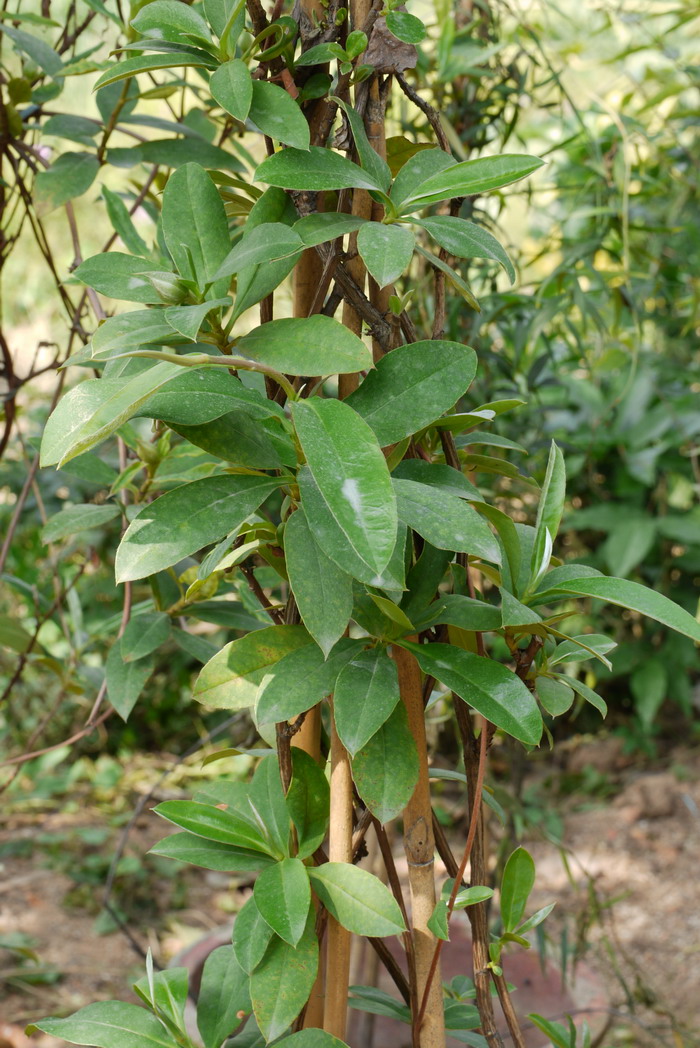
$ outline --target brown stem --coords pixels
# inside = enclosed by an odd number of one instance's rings
[[[412,933],[415,958],[417,1000],[422,1002],[418,1013],[413,1012],[413,1048],[444,1048],[445,1040],[442,988],[439,967],[439,942],[428,926],[436,901],[434,870],[434,845],[423,699],[420,669],[414,655],[395,645],[390,652],[397,665],[400,695],[407,713],[409,729],[415,742],[419,761],[419,776],[415,790],[404,811],[404,847],[407,860],[412,912]]]

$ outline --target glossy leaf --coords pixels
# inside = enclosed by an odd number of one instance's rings
[[[154,662],[149,659],[127,662],[123,659],[119,639],[112,646],[105,662],[105,672],[108,700],[121,718],[126,721],[155,668]]]
[[[144,1009],[133,1004],[113,1001],[107,1001],[88,1005],[67,1018],[47,1018],[28,1026],[28,1032],[39,1030],[53,1037],[84,1045],[91,1045],[97,1048],[144,1048],[174,1048],[175,1042],[156,1017]]]
[[[552,440],[545,478],[541,491],[536,524],[531,567],[535,582],[549,565],[549,558],[545,552],[547,548],[551,549],[551,545],[558,534],[559,526],[563,512],[566,487],[566,473],[562,452]]]
[[[377,222],[368,222],[361,227],[358,233],[357,242],[358,251],[364,262],[368,271],[380,288],[392,284],[408,267],[412,258],[415,240],[413,233],[407,228],[397,225],[387,225]]]
[[[501,609],[486,602],[458,594],[440,594],[437,598],[414,623],[417,630],[423,630],[433,625],[442,624],[452,625],[464,630],[479,632],[498,630],[503,625]]]
[[[231,300],[227,298],[220,298],[207,301],[198,305],[177,306],[171,306],[164,309],[163,313],[165,321],[174,331],[190,341],[195,341],[198,333],[208,315],[215,309],[230,308]]]
[[[157,814],[190,833],[218,843],[271,855],[275,854],[267,840],[246,820],[234,812],[220,809],[211,805],[189,801],[166,801],[153,809]]]
[[[261,684],[256,701],[255,716],[258,724],[275,723],[293,718],[315,705],[332,692],[340,669],[352,658],[360,641],[340,640],[327,659],[316,644],[307,645],[285,656],[270,669]]]
[[[178,1030],[184,1030],[184,1010],[186,1005],[188,992],[188,969],[184,967],[179,967],[153,973],[152,970],[134,984],[134,991],[146,1004],[158,1009],[160,1013],[172,1022]]]
[[[411,480],[440,489],[469,501],[481,501],[482,496],[476,487],[458,470],[446,464],[441,463],[427,462],[423,459],[403,459],[394,470],[392,475],[397,479]]]
[[[456,164],[429,177],[413,189],[410,196],[402,202],[402,212],[412,211],[440,201],[456,197],[481,194],[506,186],[527,176],[542,166],[543,162],[537,158],[525,155],[504,154],[499,156],[481,157]]]
[[[238,353],[290,375],[301,375],[351,373],[366,369],[372,366],[370,354],[363,342],[339,322],[332,318],[318,314],[307,318],[284,318],[261,325],[238,340],[237,347]]]
[[[235,409],[241,410],[254,419],[266,419],[285,415],[279,407],[256,390],[246,388],[239,380],[221,368],[198,369],[180,369],[180,373],[159,392],[149,398],[140,408],[138,414],[145,417],[158,419],[169,424],[188,426],[199,426],[219,418]]]
[[[476,355],[472,349],[455,342],[438,340],[419,342],[399,347],[381,358],[359,387],[346,401],[373,429],[381,446],[386,446],[414,433],[428,425],[452,407],[468,388],[476,372]]]
[[[607,716],[607,705],[602,697],[582,682],[570,676],[563,674],[557,674],[557,679],[568,685],[587,702],[596,708],[603,718]]]
[[[370,585],[399,590],[403,588],[401,580],[393,575],[393,554],[388,567],[378,576],[375,569],[366,562],[362,558],[348,541],[345,533],[323,497],[308,467],[303,466],[297,474],[303,508],[314,537],[325,554],[343,571],[362,582]]]
[[[256,180],[281,188],[312,191],[333,190],[353,187],[381,191],[382,187],[372,175],[338,153],[326,148],[312,146],[308,151],[295,148],[288,148],[274,154],[261,163],[254,174]]]
[[[407,717],[404,705],[399,702],[390,716],[362,749],[358,751],[352,762],[353,778],[361,798],[380,822],[387,822],[399,815],[411,798],[418,779],[419,763],[415,743],[409,730]]]
[[[271,469],[280,468],[284,465],[294,466],[296,462],[295,450],[291,441],[278,425],[267,420],[253,417],[245,409],[230,411],[214,420],[200,425],[184,426],[171,423],[171,428],[192,444],[223,460],[241,467],[257,469]]]
[[[389,11],[386,16],[386,25],[390,32],[398,39],[405,43],[412,44],[419,44],[426,36],[427,31],[423,22],[415,16],[401,11]]]
[[[253,706],[260,683],[271,667],[287,654],[313,642],[305,627],[298,625],[279,625],[257,630],[224,646],[203,668],[195,684],[193,696],[196,700],[210,707],[236,710]]]
[[[310,138],[309,125],[300,107],[283,88],[262,80],[252,80],[252,99],[248,115],[249,120],[262,132],[271,138],[301,151],[308,150]]]
[[[228,223],[222,199],[208,174],[197,163],[187,163],[177,169],[169,178],[163,194],[162,220],[163,234],[167,247],[180,274],[187,279],[194,280],[201,290],[215,279],[215,275],[230,249]],[[228,279],[214,281],[211,297],[218,298],[226,294],[228,287]]]
[[[372,737],[391,715],[400,698],[396,664],[381,647],[361,651],[342,669],[336,682],[333,703],[334,718],[339,737],[350,754],[354,756]]]
[[[251,784],[245,791],[246,803],[244,810],[250,810],[256,823],[264,826],[266,833],[282,855],[288,856],[290,848],[290,820],[281,779],[277,755],[271,755],[260,761],[255,771]]]
[[[150,31],[157,30],[173,30],[186,38],[190,36],[198,37],[205,41],[210,40],[210,34],[207,24],[197,11],[175,0],[153,0],[146,6],[141,8],[131,20],[132,27],[147,37]],[[144,46],[149,42],[145,39]]]
[[[347,1048],[344,1042],[321,1029],[315,1028],[306,1028],[295,1033],[284,1040],[289,1048]]]
[[[397,498],[398,511],[401,520],[437,548],[466,552],[496,563],[500,562],[500,549],[491,531],[477,512],[462,499],[414,481],[395,479],[393,483]]]
[[[257,265],[291,256],[303,249],[304,243],[296,231],[282,222],[266,222],[247,232],[226,257],[217,271],[216,277],[230,276],[240,272],[249,266]]]
[[[544,676],[538,676],[536,682],[537,695],[543,708],[553,717],[561,716],[570,709],[574,701],[574,690],[564,682]]]
[[[256,1020],[267,1041],[272,1041],[284,1033],[306,1004],[317,974],[318,964],[318,946],[314,929],[314,921],[310,917],[305,933],[295,948],[276,936],[271,941],[261,961],[251,975],[250,990]]]
[[[439,215],[421,220],[420,224],[438,244],[454,256],[462,258],[486,258],[496,260],[504,269],[514,284],[516,276],[514,266],[505,250],[496,238],[483,227],[462,218],[446,215]]]
[[[219,539],[239,526],[277,486],[279,481],[274,478],[248,475],[224,475],[204,478],[176,488],[143,507],[132,521],[124,535],[117,551],[115,566],[117,581],[121,582],[145,577],[166,568]]]
[[[176,51],[160,54],[143,55],[121,60],[112,67],[102,74],[94,86],[94,91],[114,83],[145,72],[151,72],[168,68],[197,67],[214,68],[216,59],[202,52],[194,54],[183,50],[181,53]]]
[[[328,510],[351,548],[363,561],[375,569],[377,577],[387,568],[396,543],[398,523],[395,498],[386,462],[372,430],[350,407],[341,401],[314,399],[293,404],[293,419],[308,465]],[[338,550],[335,559],[343,557],[343,550]]]
[[[41,530],[41,538],[44,543],[49,543],[61,540],[81,531],[98,528],[119,516],[121,512],[119,506],[112,504],[102,505],[84,504],[76,506],[67,507],[50,518]]]
[[[212,96],[222,108],[237,120],[244,122],[249,113],[253,97],[253,84],[250,73],[244,62],[239,59],[232,59],[222,65],[212,74],[209,85]]]
[[[320,212],[302,217],[294,225],[293,229],[301,238],[305,246],[311,247],[356,231],[364,224],[365,219],[352,215],[334,212]]]
[[[272,929],[259,912],[254,896],[250,896],[236,916],[232,936],[233,948],[240,967],[249,975],[259,963],[263,956],[274,934]]]
[[[162,265],[140,258],[114,251],[108,253],[96,255],[88,259],[75,269],[73,275],[83,283],[103,294],[116,299],[147,304],[160,304],[161,300],[153,286],[143,274],[149,272],[158,272]]]
[[[287,520],[284,539],[286,563],[290,583],[303,622],[326,657],[344,632],[352,613],[353,597],[351,578],[329,559],[317,543],[301,507]]]
[[[309,754],[297,747],[292,746],[293,775],[286,797],[286,805],[297,832],[299,858],[303,859],[312,854],[324,840],[328,826],[330,803],[330,788],[322,767]]]
[[[125,629],[120,641],[121,654],[124,662],[129,663],[143,658],[157,649],[169,639],[171,631],[171,623],[170,616],[163,612],[148,613],[133,616]]]
[[[600,576],[570,579],[547,592],[560,597],[564,594],[590,597],[631,609],[668,627],[700,643],[700,624],[692,615],[663,595],[632,581]]]
[[[95,331],[92,341],[92,357],[97,360],[105,360],[117,354],[131,350],[145,344],[154,344],[161,345],[166,342],[183,342],[176,335],[171,325],[166,321],[164,309],[150,309],[148,310],[137,310],[107,318]]]
[[[428,149],[413,154],[400,169],[394,181],[390,195],[392,201],[397,208],[416,191],[417,187],[431,177],[456,165],[454,157],[440,149]]]
[[[149,850],[152,854],[201,867],[205,869],[221,872],[256,872],[272,864],[276,860],[264,853],[247,848],[241,848],[207,839],[189,832],[183,831],[165,837]]]
[[[197,1002],[197,1026],[205,1048],[220,1048],[226,1039],[241,1023],[240,1013],[248,1013],[252,1007],[248,984],[248,975],[239,964],[231,945],[223,945],[213,950],[205,960]]]
[[[362,117],[352,106],[340,98],[334,98],[344,113],[350,127],[360,164],[382,188],[386,193],[391,185],[391,171],[384,158],[380,157],[369,141]]]
[[[182,372],[178,364],[159,362],[154,366],[127,379],[95,379],[80,383],[66,393],[48,420],[44,430],[41,448],[41,462],[43,466],[56,464],[61,465],[102,442],[140,409],[152,395]]]
[[[303,934],[307,923],[311,901],[311,893],[308,874],[306,868],[299,858],[287,858],[264,870],[255,881],[254,896],[258,910],[273,931],[292,946],[296,946]]]
[[[314,890],[323,904],[342,926],[355,934],[378,937],[398,934],[406,929],[398,904],[386,885],[368,871],[344,862],[329,862],[317,867],[309,867],[309,874]]]
[[[530,854],[524,848],[518,847],[510,856],[505,866],[501,885],[500,908],[503,925],[506,932],[515,932],[522,919],[529,895],[534,885],[535,875],[535,864]]]
[[[517,739],[528,745],[538,745],[542,732],[542,720],[535,699],[522,681],[506,667],[488,658],[476,655],[445,643],[422,645],[402,640],[401,645],[414,653],[423,671],[436,678],[489,720]]]

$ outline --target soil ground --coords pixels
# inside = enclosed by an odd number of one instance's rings
[[[676,749],[660,769],[641,768],[624,760],[617,745],[602,747],[595,743],[572,752],[566,772],[589,784],[589,794],[573,793],[557,805],[563,821],[562,847],[532,829],[524,842],[536,860],[537,880],[530,910],[556,900],[557,906],[547,922],[549,954],[573,975],[576,956],[585,957],[586,966],[598,974],[609,1000],[606,1030],[598,1042],[603,1048],[700,1047],[700,752]],[[7,815],[0,825],[0,938],[22,932],[33,939],[42,969],[54,969],[55,982],[33,982],[29,962],[18,973],[15,958],[0,952],[0,1048],[56,1048],[60,1043],[41,1034],[28,1041],[21,1031],[28,1021],[48,1014],[66,1014],[96,999],[131,999],[129,984],[143,973],[143,961],[122,931],[99,935],[101,892],[99,884],[121,831],[113,827],[104,840],[104,816],[88,806],[69,815],[56,811]],[[167,873],[161,864],[144,877],[142,855],[163,830],[147,811],[137,819],[129,835],[115,899],[132,907],[129,926],[140,948],[150,946],[163,964],[210,930],[229,923],[249,890],[224,875],[191,870]],[[526,785],[531,825],[537,826],[537,798],[542,797],[541,824],[552,827],[551,774],[546,784],[536,777]],[[144,918],[153,897],[159,901],[157,921]],[[590,796],[594,792],[614,790],[614,795]]]

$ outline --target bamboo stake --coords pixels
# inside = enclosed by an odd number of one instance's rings
[[[414,1024],[413,1037],[413,1048],[444,1048],[445,1038],[442,987],[438,958],[436,968],[434,962],[437,940],[427,925],[436,904],[434,870],[434,842],[427,756],[427,748],[420,668],[414,656],[395,645],[390,652],[397,665],[401,698],[407,711],[409,727],[416,744],[420,765],[418,784],[404,812],[404,846],[407,859],[412,911],[412,928],[415,962],[417,1002],[422,1002],[427,991],[422,1025],[418,1029]]]

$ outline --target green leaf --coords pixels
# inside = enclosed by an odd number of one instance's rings
[[[217,298],[227,294],[229,279],[215,280],[216,272],[230,250],[230,242],[227,220],[223,202],[209,175],[197,163],[188,163],[177,169],[170,177],[163,194],[162,225],[165,242],[179,272],[184,278],[194,280],[202,292],[213,280],[212,297]]]
[[[92,355],[95,360],[107,359],[117,354],[138,348],[141,345],[162,344],[166,342],[182,342],[165,319],[165,309],[138,310],[109,317],[96,329],[92,341]]]
[[[280,625],[254,631],[224,646],[203,668],[195,684],[193,696],[196,700],[210,707],[236,710],[250,707],[254,704],[259,684],[271,667],[287,654],[301,647],[312,644],[312,639],[302,625]]]
[[[407,212],[417,210],[442,200],[465,196],[479,195],[510,184],[527,176],[542,166],[543,162],[539,158],[523,155],[504,154],[499,156],[481,157],[456,164],[427,178],[414,188],[408,198],[402,201],[401,212]]]
[[[347,543],[360,558],[374,569],[379,578],[388,565],[396,543],[398,523],[395,498],[386,462],[372,430],[359,415],[343,402],[315,399],[295,403],[292,408],[295,427],[310,470],[328,510],[344,535]]]
[[[391,184],[391,171],[385,160],[378,154],[369,141],[362,118],[352,106],[340,98],[333,98],[344,112],[350,126],[355,146],[362,168],[371,175],[386,193]]]
[[[322,903],[343,927],[356,934],[379,937],[397,934],[405,930],[405,925],[398,905],[390,891],[379,879],[367,871],[349,863],[329,862],[320,866],[309,868],[309,875],[315,891]]]
[[[271,847],[269,841],[263,838],[262,833],[241,816],[233,811],[220,809],[209,804],[178,800],[164,802],[153,809],[157,814],[181,828],[207,840],[243,849],[257,851],[280,858]]]
[[[277,755],[270,755],[259,762],[246,796],[247,806],[253,813],[256,823],[264,825],[266,832],[282,855],[288,856],[290,849],[290,820],[281,779]]]
[[[328,826],[330,803],[330,788],[323,770],[311,756],[297,747],[292,747],[293,776],[286,797],[287,809],[297,831],[299,859],[304,859],[313,853],[324,840]]]
[[[246,902],[236,916],[232,935],[233,947],[237,961],[242,969],[249,974],[254,970],[261,960],[274,934],[271,928],[259,912],[253,895]]]
[[[238,963],[232,946],[224,945],[212,951],[207,957],[203,967],[201,984],[197,1002],[197,1026],[205,1048],[219,1048],[241,1023],[239,1013],[247,1013],[252,1009],[247,974]]]
[[[510,856],[505,866],[502,879],[500,905],[502,922],[506,932],[515,932],[522,919],[529,895],[534,885],[535,875],[535,864],[530,854],[523,848],[519,846]]]
[[[314,537],[327,556],[343,571],[367,585],[378,586],[386,589],[403,590],[403,582],[393,576],[393,554],[388,566],[379,577],[375,569],[362,558],[348,541],[345,533],[321,493],[309,469],[305,466],[300,469],[297,475],[303,508]]]
[[[253,80],[252,85],[252,98],[248,118],[262,133],[277,141],[301,151],[308,151],[310,139],[309,125],[301,109],[287,91],[280,87],[262,80]],[[255,178],[259,178],[259,168]]]
[[[204,478],[176,488],[143,507],[128,527],[117,550],[115,565],[117,581],[122,582],[146,577],[172,565],[221,538],[241,525],[280,483],[276,478],[248,475],[224,475]]]
[[[191,163],[210,169],[221,169],[225,171],[242,172],[246,169],[241,161],[225,150],[198,137],[191,136],[182,139],[170,138],[154,139],[129,148],[110,148],[107,152],[107,162],[115,167],[132,167],[138,164],[145,163],[177,168]]]
[[[126,721],[147,682],[155,669],[154,661],[148,659],[126,662],[121,654],[121,644],[118,639],[110,649],[105,665],[107,695],[110,703],[122,719]]]
[[[646,518],[635,519],[631,513],[625,521],[611,529],[601,549],[606,564],[609,570],[619,577],[624,577],[630,574],[639,564],[643,562],[653,547],[659,530],[657,520]]]
[[[251,418],[247,411],[234,410],[213,421],[200,426],[181,426],[170,424],[173,429],[191,443],[217,457],[243,467],[259,469],[281,468],[283,464],[294,465],[296,460],[293,444],[279,426],[266,420]]]
[[[319,314],[306,318],[285,318],[260,325],[237,341],[237,351],[248,358],[258,361],[288,375],[324,375],[354,373],[372,366],[370,351],[358,337],[333,318]]]
[[[255,718],[258,724],[276,723],[295,717],[315,705],[332,692],[340,669],[352,658],[360,642],[343,638],[327,658],[318,646],[314,644],[305,646],[285,656],[271,668],[261,684],[256,701]]]
[[[549,667],[565,662],[580,661],[590,658],[590,653],[587,649],[591,649],[598,654],[605,655],[618,646],[613,639],[601,634],[583,634],[574,637],[558,645],[554,652],[547,660]],[[585,645],[584,649],[581,645]]]
[[[411,1020],[411,1013],[407,1005],[381,990],[374,987],[353,985],[349,987],[351,995],[348,1000],[349,1006],[358,1010],[385,1016],[409,1024]]]
[[[247,232],[226,257],[216,273],[217,278],[230,276],[248,267],[291,256],[303,249],[304,244],[298,232],[281,222],[266,222]]]
[[[273,931],[292,946],[296,946],[304,933],[311,904],[311,893],[308,873],[306,868],[299,858],[287,858],[266,869],[257,879],[254,888],[254,896],[258,910]]]
[[[169,639],[171,631],[171,623],[169,615],[163,612],[147,613],[133,616],[127,625],[120,640],[120,648],[122,657],[125,663],[141,659],[153,652]]]
[[[652,658],[647,659],[633,671],[630,680],[630,688],[635,700],[635,710],[645,728],[649,730],[653,724],[656,715],[666,696],[669,683],[669,677],[666,667],[660,658]]]
[[[142,55],[120,61],[101,75],[94,87],[94,91],[114,83],[145,72],[151,72],[171,68],[179,69],[185,67],[215,68],[216,63],[215,59],[203,52],[196,54],[184,51],[159,54]]]
[[[131,20],[131,25],[139,33],[147,37],[151,30],[173,30],[175,40],[180,36],[192,36],[205,41],[211,40],[207,24],[198,12],[177,0],[153,0],[145,6],[141,8]],[[148,47],[148,39],[144,39],[144,47]],[[171,38],[162,33],[166,40]]]
[[[376,369],[370,372],[357,390],[345,400],[373,429],[382,447],[395,443],[425,427],[451,408],[467,390],[476,372],[476,355],[471,348],[455,342],[434,340],[404,345],[383,356],[377,363]]]
[[[334,718],[339,737],[350,754],[354,756],[365,746],[391,715],[400,698],[397,667],[395,663],[387,654],[384,648],[379,647],[358,653],[341,671],[336,682],[333,704]]]
[[[94,146],[93,140],[100,130],[99,122],[80,116],[59,114],[48,119],[43,126],[43,134],[67,139],[88,147]]]
[[[570,579],[546,592],[555,595],[569,594],[594,598],[630,609],[656,621],[700,643],[700,625],[696,619],[681,607],[663,595],[632,581],[601,576]]]
[[[310,916],[305,933],[295,948],[277,936],[271,941],[261,961],[251,975],[250,990],[256,1020],[267,1042],[274,1040],[286,1031],[305,1005],[311,992],[318,970],[318,944],[315,934],[314,919]]]
[[[51,517],[41,531],[41,538],[44,543],[49,543],[65,538],[78,532],[100,527],[120,515],[120,507],[114,504],[102,505],[84,504],[66,508]]]
[[[555,717],[562,715],[570,709],[574,700],[574,691],[568,684],[545,676],[538,676],[536,682],[537,695],[546,712]]]
[[[96,178],[99,168],[99,161],[92,153],[67,152],[58,157],[49,169],[38,173],[34,182],[33,203],[42,216],[73,199],[82,195],[88,190]]]
[[[523,936],[528,932],[542,923],[553,909],[556,904],[552,903],[538,910],[528,919],[518,926],[517,931],[518,935]]]
[[[256,390],[246,388],[239,380],[221,368],[198,369],[182,368],[179,374],[161,391],[150,398],[140,409],[138,414],[144,417],[155,418],[167,423],[190,427],[203,425],[237,409],[243,411],[252,418],[260,420],[285,415],[280,407],[267,399]]]
[[[20,624],[8,616],[0,615],[0,646],[8,648],[19,653],[23,653],[29,651],[33,645],[33,640],[32,635],[25,630]]]
[[[180,832],[165,837],[150,849],[150,853],[218,872],[255,872],[266,867],[276,861],[269,856],[253,849],[239,848],[209,840],[188,832]]]
[[[161,298],[143,274],[149,272],[158,272],[161,268],[160,264],[115,251],[111,251],[91,257],[77,267],[73,275],[83,283],[103,294],[116,299],[149,304],[160,304]]]
[[[393,483],[397,498],[397,504],[400,519],[434,546],[441,549],[466,552],[496,563],[500,563],[500,548],[488,526],[476,511],[461,498],[414,481],[394,479]]]
[[[401,168],[394,181],[390,196],[395,207],[400,208],[404,201],[410,197],[421,184],[431,177],[457,165],[454,157],[440,149],[429,149],[413,154]]]
[[[561,451],[556,444],[552,441],[545,477],[541,491],[536,524],[531,566],[533,581],[537,581],[549,564],[551,548],[558,532],[564,506],[566,487],[565,463]]]
[[[347,1048],[344,1042],[332,1035],[320,1029],[314,1028],[309,1028],[299,1031],[284,1039],[289,1048]]]
[[[136,982],[133,988],[142,1001],[152,1008],[156,1009],[180,1030],[184,1030],[184,1013],[188,992],[188,969],[184,967],[174,968],[153,973],[150,956],[147,961],[147,974]]]
[[[567,684],[579,695],[586,701],[599,711],[602,717],[605,718],[607,714],[607,705],[603,699],[593,690],[575,678],[564,674],[557,674],[557,679]]]
[[[344,633],[352,612],[353,600],[352,579],[332,562],[318,545],[308,524],[303,510],[300,506],[288,519],[285,527],[284,544],[287,570],[291,587],[302,619],[307,629],[326,656]]]
[[[440,215],[421,220],[418,224],[424,228],[437,243],[451,254],[463,258],[486,258],[496,260],[504,269],[514,284],[516,276],[514,267],[506,251],[495,237],[485,229],[470,221],[457,217]]]
[[[417,44],[424,40],[427,34],[426,25],[418,18],[408,13],[399,11],[389,11],[386,16],[386,25],[390,32],[398,39],[409,44]]]
[[[432,914],[427,923],[428,927],[437,938],[445,941],[449,941],[448,911],[446,900],[441,898],[437,902]]]
[[[392,473],[394,478],[414,481],[440,489],[469,501],[481,502],[482,496],[476,487],[458,470],[446,464],[429,462],[422,459],[403,459]]]
[[[312,145],[308,151],[295,148],[287,148],[272,155],[261,163],[255,173],[255,180],[280,188],[313,191],[332,190],[347,188],[359,188],[381,191],[382,187],[370,173],[330,149]]]
[[[501,610],[497,607],[486,602],[458,594],[441,594],[414,622],[417,632],[438,624],[448,624],[467,631],[483,632],[497,630],[503,626]]]
[[[430,265],[435,269],[444,273],[452,285],[461,293],[465,300],[471,308],[478,312],[480,311],[480,306],[469,286],[455,270],[446,262],[442,258],[427,251],[420,244],[416,244],[416,251],[425,258]]]
[[[126,379],[96,379],[83,382],[69,390],[47,421],[42,438],[41,453],[41,466],[64,463],[97,445],[114,432],[140,409],[155,392],[181,373],[181,365],[159,361],[155,366]]]
[[[63,68],[63,63],[60,55],[39,37],[14,27],[2,24],[0,27],[0,31],[10,38],[18,50],[27,55],[41,70],[54,79],[60,76]],[[7,17],[13,17],[15,12],[7,12]]]
[[[422,645],[402,640],[401,645],[414,653],[423,671],[441,682],[498,727],[527,745],[538,745],[542,732],[542,720],[535,699],[522,681],[506,667],[488,658],[476,655],[447,644]]]
[[[352,773],[359,794],[364,802],[380,822],[385,823],[400,814],[412,796],[418,779],[419,763],[415,743],[409,730],[405,707],[399,702],[390,716],[362,749],[358,751],[352,762]]]
[[[359,253],[365,263],[367,269],[380,288],[392,284],[408,267],[412,258],[415,241],[413,233],[407,228],[397,225],[388,225],[377,222],[368,222],[360,228],[357,239],[357,245]]]
[[[535,1013],[531,1013],[526,1016],[539,1029],[544,1033],[557,1048],[571,1048],[571,1040],[566,1027],[559,1023],[552,1022]]]
[[[249,71],[244,62],[239,59],[232,59],[219,67],[211,76],[209,87],[212,95],[222,108],[237,120],[244,122],[249,113],[253,97],[253,82]]]
[[[207,316],[212,310],[231,307],[231,300],[227,298],[220,298],[207,301],[198,305],[176,305],[165,308],[163,314],[168,325],[178,334],[191,341],[195,341],[198,333]]]
[[[454,909],[463,909],[473,905],[477,905],[488,900],[493,897],[493,889],[482,885],[475,885],[470,887],[460,890],[455,898]]]
[[[144,1009],[132,1004],[112,1001],[89,1004],[67,1018],[48,1018],[32,1024],[28,1028],[29,1033],[39,1030],[52,1036],[78,1044],[95,1046],[101,1048],[174,1048],[174,1042],[157,1018]]]

